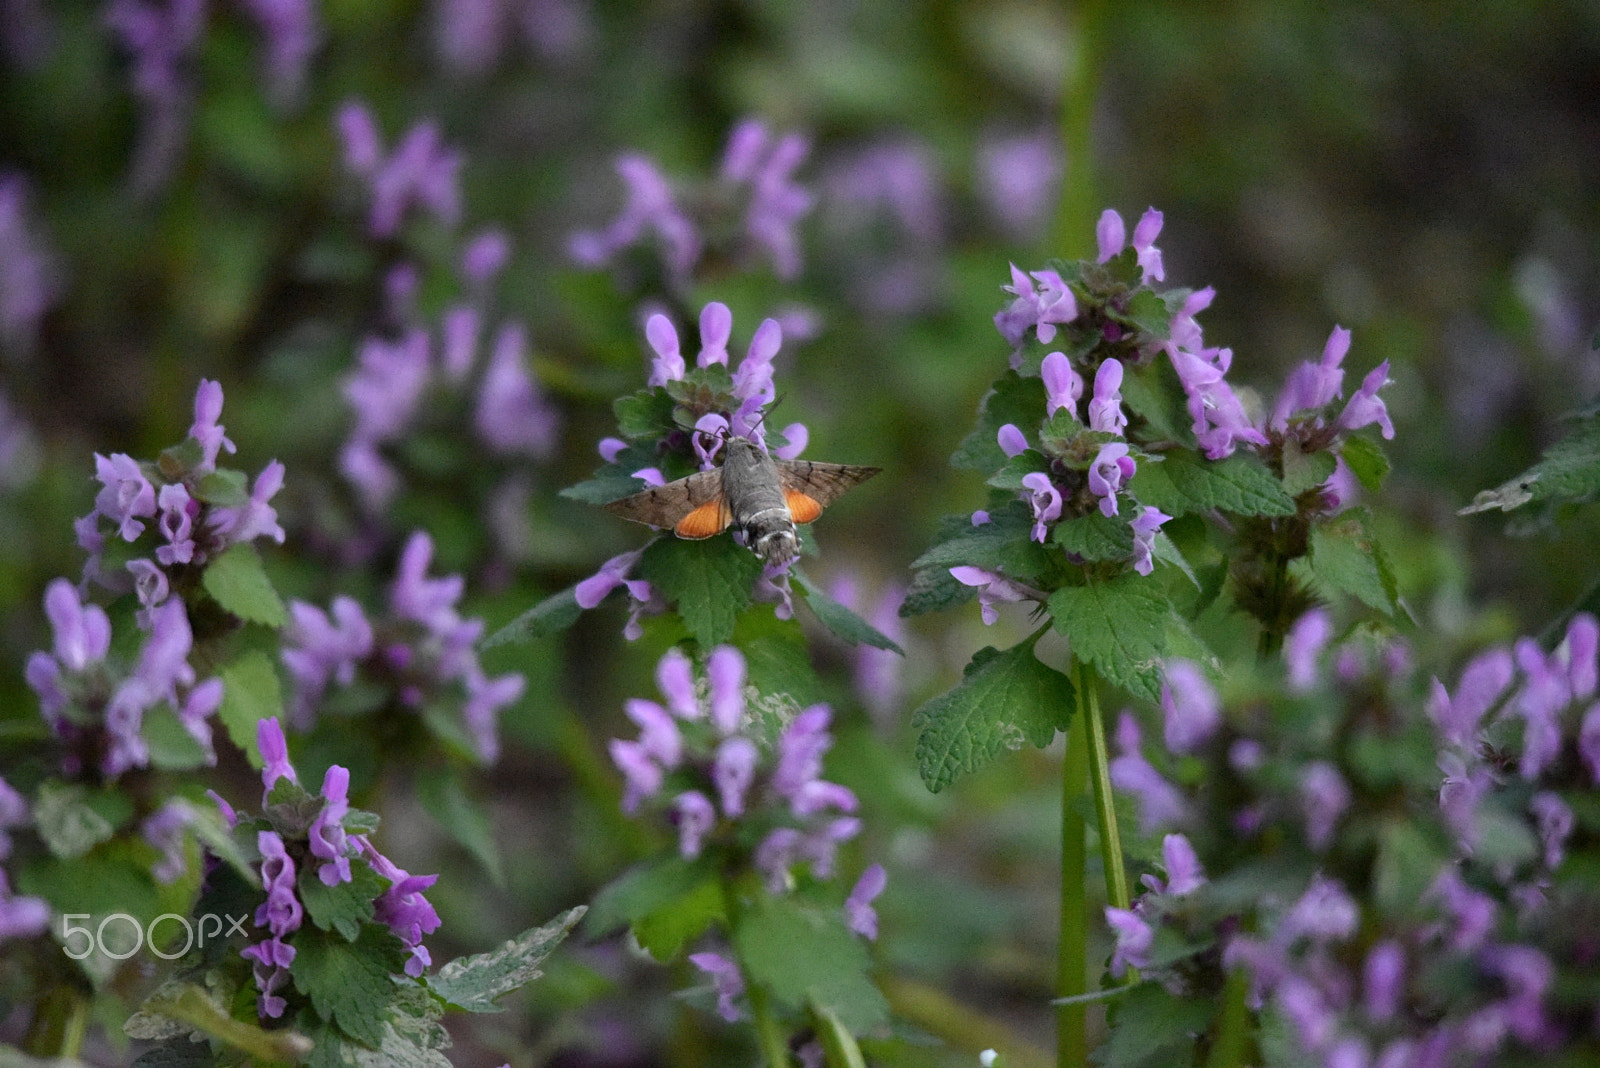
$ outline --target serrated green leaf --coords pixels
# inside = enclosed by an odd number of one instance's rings
[[[1372,435],[1359,433],[1347,436],[1340,446],[1340,454],[1346,465],[1364,488],[1371,492],[1378,491],[1391,468],[1388,458]]]
[[[738,614],[752,603],[751,591],[763,568],[760,559],[728,537],[720,536],[696,542],[670,537],[657,538],[646,547],[637,568],[640,576],[650,581],[655,590],[676,606],[677,612],[702,648],[707,650],[726,641],[732,635]]]
[[[1163,297],[1152,290],[1143,288],[1136,290],[1120,311],[1113,312],[1108,308],[1109,317],[1134,326],[1154,341],[1164,341],[1169,339],[1174,310]]]
[[[1509,511],[1531,501],[1553,500],[1586,503],[1600,497],[1600,415],[1591,412],[1574,421],[1569,433],[1549,447],[1538,462],[1515,478],[1494,489],[1480,492],[1468,506],[1460,510],[1460,514],[1470,514],[1491,509]]]
[[[281,627],[286,622],[286,612],[282,601],[267,576],[258,552],[252,544],[241,541],[209,561],[203,574],[202,583],[206,591],[222,608],[243,620],[275,628]]]
[[[631,471],[648,465],[641,463],[633,467],[616,464],[608,465],[598,470],[592,478],[561,489],[558,496],[597,505],[607,504],[646,489],[646,483],[632,475]]]
[[[1097,1048],[1090,1059],[1100,1068],[1176,1068],[1193,1063],[1194,1036],[1207,1031],[1217,1006],[1209,999],[1174,996],[1157,983],[1147,982],[1135,987],[1113,1002],[1113,1023],[1106,1041]]]
[[[791,897],[762,897],[741,915],[731,939],[751,982],[763,985],[778,1002],[798,1012],[813,1004],[835,1015],[847,1030],[857,1033],[871,1029],[887,1019],[888,1004],[869,977],[870,959],[861,941],[846,928],[837,909],[815,909]]]
[[[827,700],[825,688],[803,644],[789,637],[769,634],[748,638],[739,633],[734,641],[745,653],[748,684],[764,695],[788,695],[800,708]]]
[[[1352,596],[1371,607],[1390,615],[1396,610],[1396,580],[1386,557],[1370,529],[1370,514],[1364,509],[1352,507],[1330,521],[1312,526],[1309,557],[1294,561],[1291,570],[1296,576],[1309,581],[1327,596],[1344,595]]]
[[[896,643],[850,609],[825,594],[798,569],[792,569],[791,574],[798,582],[804,593],[804,599],[818,619],[836,636],[852,645],[866,645],[904,655],[904,651]]]
[[[1160,699],[1159,664],[1165,652],[1167,631],[1174,616],[1167,601],[1149,579],[1125,573],[1107,582],[1058,589],[1049,597],[1048,608],[1055,629],[1068,638],[1074,655],[1095,668],[1104,679],[1136,696],[1153,702]]]
[[[1175,451],[1166,453],[1162,462],[1141,462],[1131,485],[1132,493],[1141,503],[1154,506],[1174,517],[1192,512],[1218,510],[1244,516],[1286,516],[1295,514],[1295,503],[1276,477],[1255,457],[1239,453],[1220,461],[1212,461],[1193,454]]]
[[[1024,480],[1029,474],[1045,471],[1050,465],[1042,453],[1030,448],[1008,459],[1004,465],[987,478],[985,484],[996,489],[1012,491],[1024,490]],[[1058,413],[1056,417],[1061,418],[1065,413]]]
[[[629,441],[659,437],[675,428],[672,418],[673,400],[663,389],[647,389],[618,399],[612,406],[618,422],[619,435]]]
[[[1122,515],[1107,517],[1097,509],[1086,514],[1057,524],[1051,538],[1066,552],[1087,561],[1126,560],[1133,553],[1133,536],[1129,520]]]
[[[969,602],[976,596],[976,589],[959,582],[945,568],[929,568],[914,572],[899,610],[900,617],[909,617],[949,608]]]
[[[941,526],[940,539],[909,565],[914,572],[930,569],[944,570],[954,566],[973,566],[1000,573],[1025,583],[1050,570],[1058,554],[1031,540],[1033,520],[1026,506],[1017,501],[991,513],[989,522],[975,526],[965,517],[950,517]]]
[[[281,716],[283,708],[280,682],[274,665],[264,652],[252,649],[246,651],[220,672],[224,685],[224,694],[218,717],[232,741],[244,751],[252,767],[258,770],[263,766],[257,743],[257,725],[262,720]]]
[[[948,692],[923,704],[913,714],[912,727],[919,732],[916,755],[922,778],[930,791],[937,792],[954,781],[959,773],[971,773],[994,759],[1003,750],[1019,748],[1024,741],[1042,748],[1050,743],[1057,729],[1065,730],[1071,716],[1073,691],[1067,678],[1035,659],[1031,642],[1023,642],[1003,652],[987,647],[975,654],[961,682]]]
[[[374,1049],[384,1041],[383,1025],[397,991],[393,976],[403,968],[404,952],[398,939],[385,927],[370,924],[363,927],[354,943],[315,928],[302,927],[292,939],[297,952],[289,971],[295,988],[308,996],[319,1015],[336,1025],[345,1035]]]
[[[444,964],[427,981],[428,988],[455,1009],[477,1013],[502,1011],[496,1000],[532,982],[542,974],[539,966],[582,918],[587,910],[580,906],[564,912],[545,925],[527,930],[492,951],[456,959]]]
[[[725,900],[721,884],[715,880],[708,879],[697,884],[689,892],[674,899],[669,905],[657,909],[634,921],[630,927],[635,939],[656,961],[663,963],[676,959],[687,945],[700,937],[725,914]]]
[[[1032,438],[1045,416],[1045,392],[1042,380],[1034,376],[1023,376],[1012,369],[998,379],[981,403],[976,426],[957,447],[950,460],[951,467],[991,472],[1004,466],[1008,459],[998,444],[997,435],[1000,427],[1010,422]]]
[[[1188,430],[1184,411],[1178,402],[1184,392],[1169,359],[1158,359],[1125,371],[1121,392],[1129,412],[1143,419],[1145,425],[1140,441],[1164,440],[1174,442],[1193,443],[1193,436]]]
[[[362,926],[371,922],[374,915],[374,900],[386,891],[385,880],[364,863],[351,863],[352,880],[328,886],[323,883],[318,873],[322,862],[311,860],[301,866],[296,881],[296,887],[307,917],[315,926],[323,930],[337,932],[346,942],[353,942],[359,937]]]

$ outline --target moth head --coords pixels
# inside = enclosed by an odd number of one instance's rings
[[[798,557],[800,553],[799,542],[796,533],[792,528],[767,531],[755,538],[751,548],[760,559],[769,566],[780,566]]]

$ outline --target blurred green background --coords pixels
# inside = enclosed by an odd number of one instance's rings
[[[0,33],[0,173],[21,209],[0,235],[0,393],[9,406],[0,484],[0,692],[14,737],[38,712],[20,676],[28,652],[49,642],[39,603],[46,581],[82,569],[70,522],[91,509],[93,452],[148,456],[183,437],[199,378],[220,379],[239,466],[288,465],[279,507],[290,541],[267,560],[284,593],[324,603],[338,590],[375,597],[405,532],[424,526],[492,629],[640,542],[640,533],[554,493],[593,470],[615,397],[641,387],[648,365],[640,324],[652,294],[627,272],[579,270],[564,251],[573,231],[605,225],[623,203],[613,159],[638,150],[685,184],[713,173],[730,127],[748,115],[813,142],[798,178],[817,198],[803,225],[804,269],[790,282],[763,271],[697,278],[690,303],[732,306],[736,354],[762,317],[803,306],[817,327],[778,356],[779,419],[811,426],[810,457],[886,468],[819,523],[815,576],[856,581],[864,608],[900,583],[940,517],[982,503],[976,480],[945,465],[1007,353],[992,324],[1009,268],[1091,251],[1097,213],[1161,208],[1168,282],[1218,290],[1202,321],[1209,342],[1234,349],[1232,380],[1269,405],[1287,368],[1317,355],[1335,323],[1354,331],[1346,382],[1391,359],[1394,475],[1377,508],[1411,616],[1401,629],[1447,659],[1459,645],[1537,628],[1586,593],[1597,533],[1591,512],[1567,518],[1563,538],[1455,510],[1530,464],[1600,387],[1600,7],[1584,2],[959,3],[450,0],[309,4],[317,32],[298,87],[275,81],[255,4],[97,4],[16,0]],[[1052,922],[1050,772],[1042,761],[1003,762],[947,797],[923,793],[910,759],[909,709],[948,686],[986,635],[973,612],[908,621],[902,697],[870,720],[847,687],[848,651],[818,638],[815,658],[859,736],[841,742],[836,779],[872,782],[870,843],[902,877],[885,897],[885,948],[898,969],[1045,1030]],[[608,604],[559,638],[491,652],[490,669],[526,671],[530,690],[508,722],[509,753],[480,779],[506,865],[503,886],[477,880],[474,861],[432,833],[404,776],[368,779],[411,870],[440,871],[441,938],[470,950],[587,897],[628,858],[599,756],[625,695],[647,693],[657,648],[621,642],[622,611]],[[495,316],[527,322],[534,370],[563,419],[556,455],[517,466],[477,455],[461,413],[443,412],[414,443],[406,489],[386,516],[362,516],[335,464],[351,418],[340,392],[362,337],[378,328],[385,272],[398,261],[421,264],[418,307],[429,320],[456,295],[452,249],[486,225],[504,229],[514,252],[490,299]],[[366,236],[363,194],[342,168],[333,116],[352,97],[374,108],[387,146],[425,118],[461,156],[461,223],[423,223],[381,243]],[[505,1032],[536,1051],[589,1049],[576,1063],[636,1063],[650,1040],[593,1052],[627,995],[651,1009],[628,1020],[638,1037],[672,1029],[671,978],[594,948],[576,954]],[[167,36],[176,80],[158,106],[137,91],[141,66],[109,27],[113,7],[200,12],[194,37]],[[1060,131],[1087,122],[1093,158],[1068,158]],[[938,899],[941,927],[917,920]]]

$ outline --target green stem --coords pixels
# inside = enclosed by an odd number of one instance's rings
[[[1206,1062],[1206,1068],[1239,1068],[1244,1064],[1249,1024],[1249,1013],[1247,1004],[1248,980],[1243,970],[1235,970],[1229,974],[1223,993],[1223,1004],[1215,1039]]]
[[[1121,909],[1129,909],[1131,900],[1115,808],[1103,719],[1098,699],[1097,677],[1079,662],[1074,663],[1074,682],[1081,714],[1086,720],[1088,772],[1093,791],[1100,839],[1108,904]]]
[[[1073,42],[1076,46],[1069,54],[1062,90],[1060,129],[1066,163],[1051,241],[1051,253],[1069,259],[1093,256],[1093,230],[1099,214],[1098,194],[1094,180],[1092,130],[1110,4],[1103,0],[1081,0],[1074,8]]]
[[[737,951],[737,934],[742,917],[742,902],[733,879],[725,873],[721,879],[725,913],[734,954],[744,980],[746,998],[749,1005],[758,1045],[767,1068],[787,1068],[790,1062],[786,1037],[772,1012],[766,989],[751,981],[749,972]]]
[[[1086,716],[1074,715],[1069,727],[1063,768],[1061,822],[1061,876],[1057,987],[1059,997],[1070,997],[1088,992],[1088,927],[1086,825],[1075,802],[1086,793],[1088,782],[1088,752]],[[1088,1046],[1087,1025],[1089,1006],[1085,1003],[1057,1005],[1057,1068],[1079,1068],[1087,1063]]]

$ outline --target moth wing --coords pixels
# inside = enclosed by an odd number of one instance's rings
[[[714,469],[695,473],[667,484],[648,488],[638,493],[604,505],[605,510],[624,519],[662,528],[676,528],[689,516],[706,505],[723,500],[721,470]]]
[[[732,518],[731,511],[725,497],[719,497],[697,506],[675,524],[674,533],[680,538],[696,540],[707,538],[723,531],[730,525]]]
[[[789,503],[796,522],[802,523],[814,520],[820,512],[847,491],[881,472],[879,467],[800,461],[781,461],[779,465],[781,483],[787,497],[802,496],[809,499],[811,503],[798,509],[792,498]],[[802,511],[810,512],[809,518],[801,518]]]
[[[785,500],[793,521],[798,524],[810,523],[820,516],[823,510],[823,505],[809,494],[793,489],[784,489]]]

